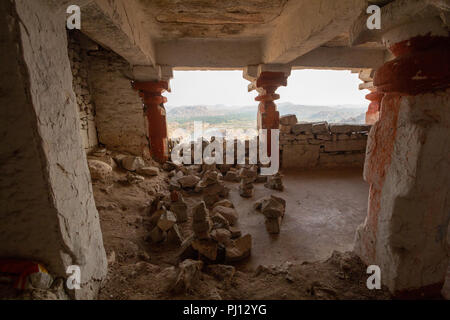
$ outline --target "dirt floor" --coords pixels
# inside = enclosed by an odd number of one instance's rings
[[[251,199],[242,199],[237,192],[238,183],[227,183],[231,190],[229,199],[234,202],[239,214],[239,225],[243,234],[250,233],[253,237],[252,257],[232,267],[220,266],[204,267],[199,278],[187,292],[175,294],[170,290],[177,277],[178,265],[181,261],[179,246],[167,244],[152,244],[148,240],[150,222],[149,205],[155,194],[167,190],[166,173],[132,186],[126,182],[125,172],[115,171],[114,183],[94,183],[94,195],[100,214],[104,242],[110,264],[108,276],[100,293],[99,299],[386,299],[391,298],[386,290],[371,291],[366,288],[366,270],[359,258],[350,253],[341,254],[332,250],[351,250],[352,233],[358,224],[363,221],[368,189],[360,179],[360,173],[351,170],[345,173],[322,172],[316,174],[317,181],[313,183],[315,174],[288,175],[284,180],[287,188],[283,195],[288,201],[286,214],[281,233],[278,237],[270,237],[265,230],[263,216],[254,212],[251,206],[256,199],[270,191],[261,184],[256,185],[256,195]],[[200,196],[183,193],[189,208],[200,200]],[[190,221],[181,226],[184,237],[191,235]],[[344,196],[337,202],[332,200]],[[320,204],[316,209],[313,203]]]

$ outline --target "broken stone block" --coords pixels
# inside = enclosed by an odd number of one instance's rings
[[[218,247],[218,243],[215,241],[211,239],[196,239],[192,242],[192,246],[194,250],[195,250],[201,255],[214,262],[217,258]]]
[[[209,212],[204,202],[203,201],[194,206],[192,210],[193,214],[193,220],[196,221],[204,221],[208,218],[209,214]]]
[[[145,178],[133,172],[128,172],[126,177],[129,184],[137,184],[142,182],[145,181]]]
[[[157,224],[157,225],[162,231],[166,231],[166,232],[171,229],[175,225],[177,221],[176,217],[172,212],[168,211],[166,211],[166,212],[162,214]]]
[[[113,170],[111,166],[102,161],[96,160],[88,160],[88,164],[89,170],[91,174],[91,178],[94,180],[104,181],[108,179],[112,176],[112,172]]]
[[[131,156],[126,156],[121,159],[120,164],[123,169],[133,172],[137,171],[137,170],[142,168],[145,167],[145,163],[143,159],[141,157]]]
[[[221,228],[229,229],[230,225],[228,220],[221,215],[217,213],[215,213],[211,218],[212,224],[213,222],[213,227],[214,229]]]
[[[229,262],[234,262],[242,260],[250,256],[251,252],[252,243],[252,239],[251,235],[247,234],[245,236],[233,241],[231,245],[227,246],[226,247],[226,261]]]
[[[167,238],[168,242],[178,245],[181,245],[183,242],[183,237],[177,225],[175,224],[167,233]]]
[[[285,209],[282,204],[271,197],[269,197],[262,203],[261,210],[262,214],[268,219],[273,219],[278,218],[284,216],[284,213]]]
[[[200,280],[201,274],[201,270],[203,267],[203,261],[197,261],[188,259],[179,264],[179,271],[175,282],[172,286],[170,290],[175,293],[179,294],[188,292],[194,284]]]
[[[217,228],[219,229],[214,229],[211,233],[211,238],[219,243],[220,243],[226,246],[227,245],[229,245],[231,241],[231,232],[228,230],[224,228]]]
[[[278,173],[272,176],[268,176],[267,181],[265,184],[265,188],[266,187],[273,190],[283,191],[284,189],[283,183],[282,182],[282,178],[281,174]]]
[[[222,206],[218,206],[213,209],[213,214],[219,214],[224,217],[228,221],[230,225],[234,225],[236,223],[238,219],[238,215],[235,209],[233,208],[226,207]]]
[[[152,242],[155,243],[159,243],[165,240],[166,238],[166,233],[157,226],[151,230],[149,235]]]
[[[177,180],[179,184],[180,184],[182,188],[194,188],[200,180],[200,178],[194,175],[188,175],[182,177]]]
[[[289,114],[280,117],[280,124],[286,126],[291,126],[297,124],[298,121],[296,115],[294,114]]]
[[[207,187],[204,191],[203,195],[203,199],[207,206],[211,207],[222,198],[228,196],[229,190],[228,188],[223,185],[223,184],[218,182],[214,184]]]
[[[201,184],[205,187],[207,187],[214,184],[218,182],[219,178],[219,175],[217,171],[211,171],[211,170],[205,172],[202,179],[203,184]]]
[[[159,173],[159,168],[155,167],[142,167],[137,170],[137,173],[146,176],[157,176]]]

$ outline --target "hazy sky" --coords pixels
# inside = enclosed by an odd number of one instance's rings
[[[246,91],[249,82],[242,77],[242,71],[174,71],[174,78],[171,82],[172,93],[165,93],[168,99],[167,106],[198,105],[213,105],[220,104],[234,106],[246,106],[258,103],[253,100],[258,94],[254,91],[250,93]],[[369,103],[364,97],[369,91],[359,91],[358,86],[361,82],[357,74],[353,74],[349,71],[313,70],[294,70],[288,80],[288,86],[279,88],[277,92],[282,98],[276,102],[289,102],[306,105],[323,105],[330,106],[348,104],[366,105]]]

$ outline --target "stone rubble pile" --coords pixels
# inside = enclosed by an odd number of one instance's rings
[[[245,198],[249,198],[253,196],[254,190],[254,185],[253,185],[256,180],[258,175],[256,166],[253,166],[249,167],[244,167],[240,169],[239,174],[239,178],[241,179],[239,188],[239,192],[241,196]]]
[[[273,195],[260,199],[254,203],[254,209],[262,213],[265,217],[265,223],[268,233],[273,234],[279,234],[282,221],[284,217],[286,208],[286,202],[283,198]]]
[[[285,115],[280,118],[280,140],[281,164],[283,168],[335,167],[342,166],[355,166],[362,167],[364,163],[368,133],[371,129],[371,125],[335,124],[328,124],[327,122],[305,123],[298,123],[295,115]]]

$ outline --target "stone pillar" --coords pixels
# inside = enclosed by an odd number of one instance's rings
[[[0,53],[0,106],[2,113],[0,120],[0,160],[1,177],[0,182],[0,257],[36,261],[42,263],[55,278],[67,278],[67,267],[74,265],[79,266],[81,274],[81,289],[71,292],[72,297],[80,299],[94,298],[107,272],[107,264],[98,215],[94,200],[86,156],[79,132],[79,122],[68,55],[65,25],[65,7],[60,11],[46,1],[0,1],[0,42],[2,46]]]
[[[160,163],[164,163],[169,159],[168,148],[168,137],[166,117],[166,112],[163,104],[167,102],[167,98],[162,96],[163,91],[169,90],[168,81],[146,81],[140,82],[136,81],[132,83],[134,89],[138,90],[144,104],[148,121],[149,136],[150,142],[150,151],[153,158]]]
[[[370,186],[368,215],[364,224],[356,232],[355,250],[365,263],[381,267],[381,280],[395,296],[415,298],[438,295],[444,283],[448,263],[447,233],[450,217],[450,42],[448,30],[444,29],[438,18],[398,26],[384,34],[383,40],[395,56],[394,60],[388,62],[376,72],[374,83],[379,93],[384,95],[382,100],[379,120],[370,131],[364,175]]]
[[[279,129],[280,121],[280,116],[274,101],[278,100],[280,96],[274,92],[281,86],[287,86],[287,79],[290,74],[290,68],[288,67],[273,65],[262,65],[258,66],[248,67],[244,72],[244,78],[245,78],[253,83],[249,86],[249,91],[256,89],[259,94],[255,99],[256,101],[260,102],[258,107],[257,122],[258,129],[267,129],[267,147],[268,155],[271,156],[271,129]]]

